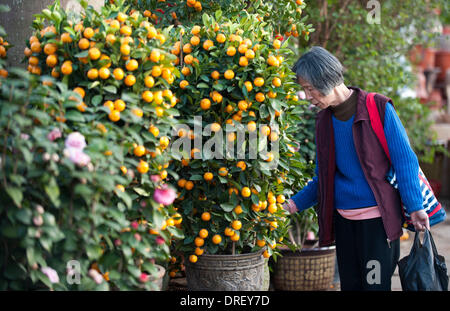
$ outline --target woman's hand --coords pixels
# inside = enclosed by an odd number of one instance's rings
[[[290,214],[292,214],[298,211],[298,210],[293,200],[292,199],[288,199],[282,206],[284,210],[285,210]]]
[[[427,214],[424,210],[417,210],[419,211],[412,212],[411,215],[412,224],[413,224],[416,231],[425,231],[425,227],[426,228],[430,231],[429,218]]]

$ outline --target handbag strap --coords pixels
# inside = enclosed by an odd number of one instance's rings
[[[385,135],[383,126],[381,121],[380,116],[374,97],[375,93],[368,93],[367,97],[366,98],[366,106],[369,114],[369,118],[371,123],[371,125],[382,147],[390,161],[391,163],[391,160]]]
[[[439,255],[434,240],[432,236],[431,231],[430,231],[427,229],[425,229],[426,233],[430,236],[429,237],[431,244],[433,253],[436,258]]]

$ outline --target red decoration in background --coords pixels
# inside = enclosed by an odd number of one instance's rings
[[[442,183],[440,181],[429,179],[429,183],[436,197],[439,197],[442,186]]]

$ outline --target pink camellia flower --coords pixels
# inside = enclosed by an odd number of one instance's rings
[[[139,278],[139,279],[141,283],[145,283],[149,281],[149,275],[145,273],[141,273],[140,277]]]
[[[157,236],[159,237],[156,237],[156,243],[159,245],[161,245],[165,243],[164,237],[163,239],[161,236]]]
[[[47,136],[47,137],[50,141],[54,141],[59,138],[62,137],[62,134],[59,128],[54,128]]]
[[[66,139],[65,144],[66,148],[71,148],[83,150],[86,146],[86,143],[85,138],[81,133],[77,132],[72,132],[74,133],[69,134],[67,138]]]
[[[140,242],[142,239],[141,235],[139,233],[135,233],[134,236],[137,241]]]
[[[51,283],[59,283],[59,277],[56,271],[53,269],[49,267],[43,267],[42,269],[41,267],[41,272],[45,274],[49,279]]]
[[[24,140],[28,140],[30,136],[28,134],[22,133],[20,134],[20,138]]]
[[[65,154],[66,152],[67,151],[69,159],[74,163],[81,167],[85,166],[90,163],[90,157],[80,149],[74,148],[69,148],[65,149]]]
[[[93,279],[96,284],[101,284],[103,281],[103,277],[98,271],[94,269],[90,269],[88,272],[88,275]]]
[[[152,182],[157,182],[161,180],[159,179],[161,179],[159,175],[151,175],[151,178]]]
[[[137,230],[139,225],[137,221],[133,221],[131,224],[132,228],[136,230],[136,228]]]
[[[154,193],[153,198],[156,202],[164,205],[168,205],[172,204],[175,199],[177,195],[175,190],[167,185],[166,183],[159,188],[155,189]]]

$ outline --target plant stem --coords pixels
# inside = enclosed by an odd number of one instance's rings
[[[290,229],[289,227],[288,232],[289,238],[292,244],[296,247],[298,247],[298,244],[297,244],[293,235],[291,227]]]
[[[9,133],[11,121],[12,118],[10,117],[8,121],[8,123],[6,131],[4,138],[3,150],[2,157],[2,164],[1,162],[3,174],[3,179],[4,187],[7,188],[7,183],[5,171],[6,153],[7,147],[6,149],[7,143],[7,141]],[[10,90],[9,103],[12,103],[13,91],[13,86],[11,86]]]

